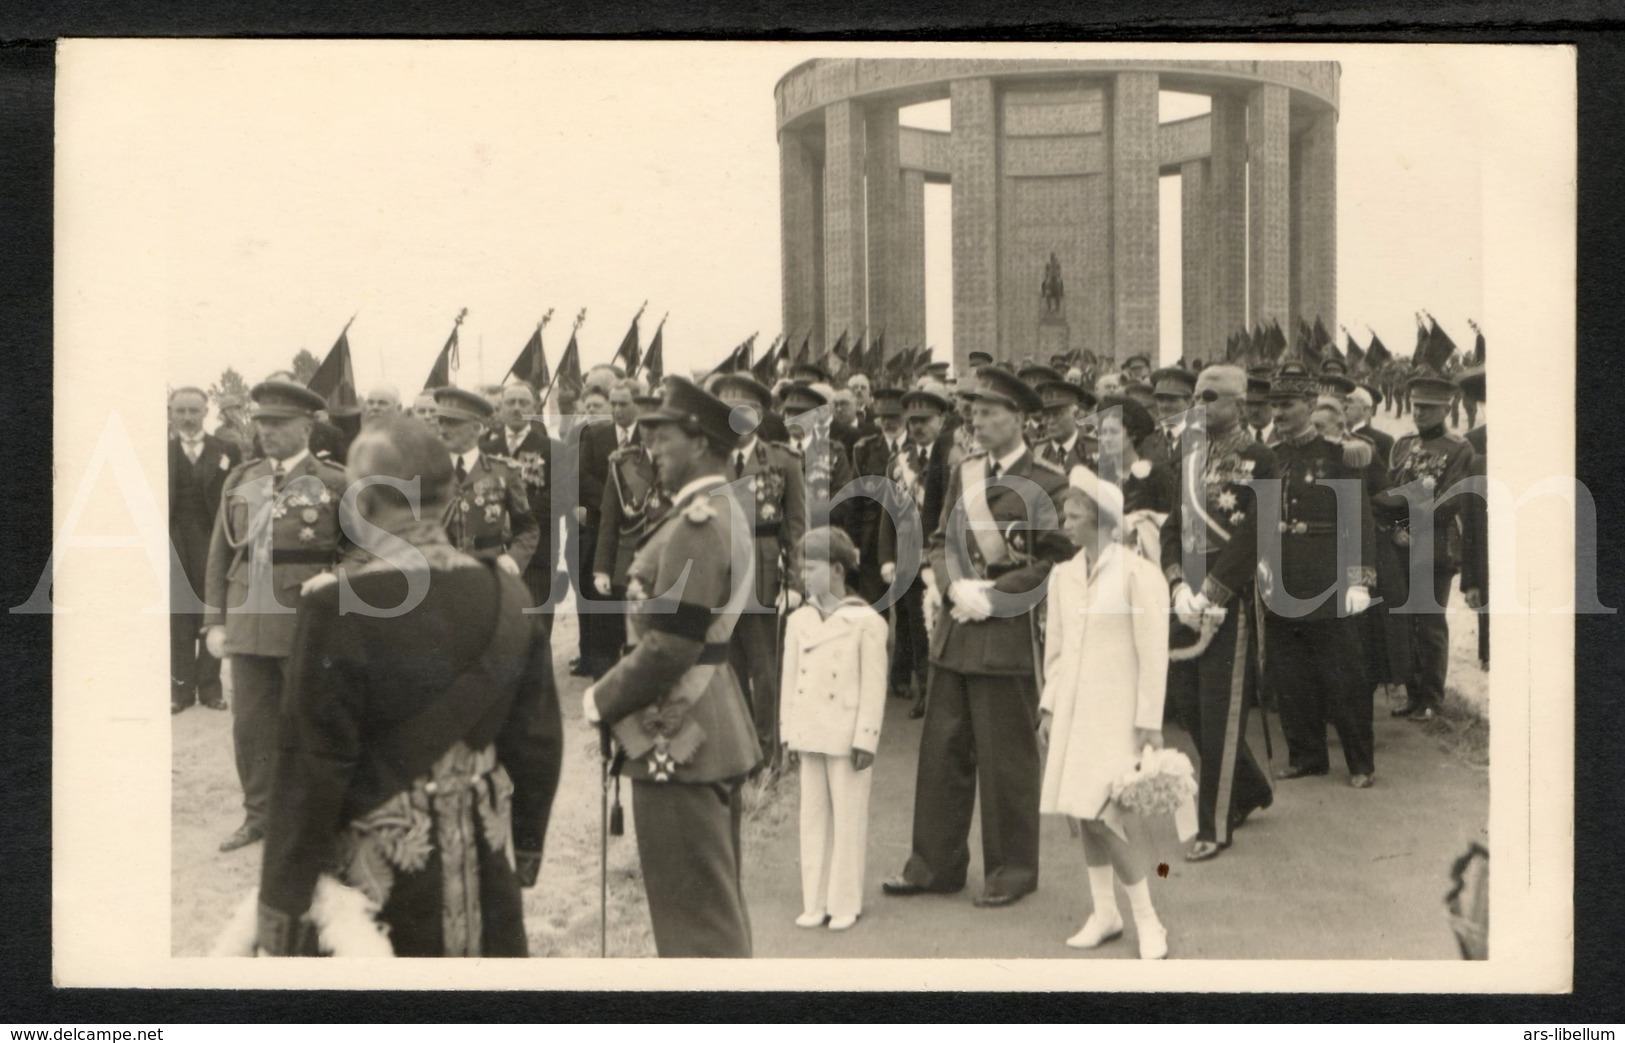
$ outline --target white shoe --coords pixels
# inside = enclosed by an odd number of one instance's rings
[[[1137,930],[1140,958],[1146,960],[1159,960],[1168,956],[1167,931],[1158,921],[1147,925],[1137,924]]]
[[[826,914],[822,913],[804,913],[796,918],[795,922],[796,926],[804,928],[814,928],[822,926],[828,918]]]
[[[829,923],[828,928],[831,931],[844,931],[849,929],[855,925],[859,918],[859,914],[852,914],[854,915],[832,918]]]
[[[1092,949],[1121,935],[1123,931],[1123,923],[1120,916],[1103,917],[1098,913],[1092,913],[1078,932],[1066,941],[1066,946],[1078,949]]]

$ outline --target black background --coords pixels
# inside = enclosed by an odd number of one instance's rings
[[[1625,316],[1620,235],[1625,225],[1625,111],[1625,5],[1618,3],[1337,3],[1208,1],[1173,4],[1039,0],[1011,6],[961,0],[916,4],[763,3],[726,0],[679,6],[640,0],[492,5],[189,1],[159,6],[105,2],[10,5],[0,13],[0,420],[6,433],[0,508],[0,595],[8,608],[28,599],[49,557],[51,526],[53,39],[68,36],[848,39],[1573,43],[1579,50],[1578,364],[1575,378],[1577,476],[1595,499],[1600,533],[1610,533],[1624,513],[1619,411]],[[1618,616],[1578,616],[1576,622],[1575,994],[1569,996],[1303,995],[628,993],[358,993],[54,989],[51,983],[50,616],[9,614],[0,635],[6,685],[0,712],[0,1023],[60,1025],[265,1021],[286,1022],[779,1021],[1287,1021],[1296,1022],[1481,1021],[1576,1025],[1623,1021],[1620,885],[1625,733]],[[1598,592],[1603,605],[1622,606],[1619,546],[1606,540],[1598,550]],[[1536,689],[1535,699],[1564,699],[1566,691]],[[1259,989],[1268,989],[1272,971],[1259,965]],[[1514,398],[1496,401],[1495,409],[1517,410]]]

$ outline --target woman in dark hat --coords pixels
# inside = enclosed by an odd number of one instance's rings
[[[1100,476],[1121,488],[1126,529],[1136,536],[1131,542],[1140,553],[1154,562],[1160,562],[1160,537],[1157,531],[1172,507],[1177,490],[1177,479],[1168,464],[1141,456],[1140,444],[1157,432],[1157,426],[1149,411],[1133,400],[1112,395],[1103,401],[1097,417]],[[1146,524],[1151,527],[1145,534],[1140,531]]]

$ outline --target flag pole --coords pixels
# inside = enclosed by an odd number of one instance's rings
[[[563,360],[562,356],[560,360],[561,366],[556,366],[548,386],[546,395],[543,400],[544,405],[551,400],[551,395],[561,373]],[[580,327],[584,322],[587,310],[584,306],[575,318],[572,328],[572,339],[574,338]],[[552,315],[550,309],[548,315]]]

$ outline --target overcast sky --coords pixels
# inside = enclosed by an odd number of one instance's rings
[[[607,360],[645,299],[644,343],[665,313],[668,370],[708,366],[753,330],[764,347],[780,325],[778,170],[772,86],[793,65],[813,56],[965,54],[964,48],[812,44],[209,42],[154,41],[64,50],[58,118],[65,122],[94,105],[116,128],[58,156],[73,173],[133,200],[114,235],[136,240],[155,267],[164,342],[121,345],[166,360],[168,382],[210,384],[229,363],[255,381],[305,347],[321,356],[354,313],[351,341],[358,380],[419,388],[459,309],[468,307],[459,384],[500,379],[545,310],[555,309],[545,340],[556,362],[578,308],[588,309],[581,335],[586,364]],[[1464,345],[1469,315],[1483,322],[1480,121],[1498,109],[1496,49],[1479,47],[1127,48],[1003,45],[987,53],[1031,57],[1282,57],[1340,61],[1342,69],[1338,156],[1338,317],[1365,342],[1370,324],[1394,350],[1410,350],[1415,309],[1428,307]],[[928,335],[944,358],[951,342],[948,190],[933,189],[928,195]],[[1177,179],[1164,179],[1163,357],[1179,355]],[[946,126],[945,102],[908,115],[915,124]],[[1164,119],[1189,114],[1192,98],[1164,95]],[[71,179],[58,204],[72,205]]]

